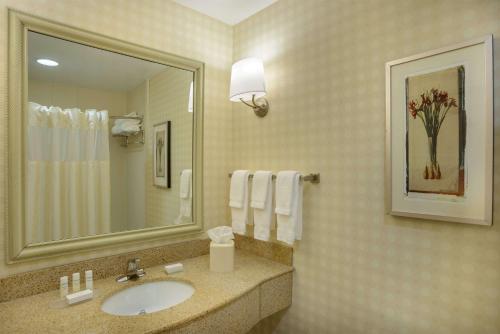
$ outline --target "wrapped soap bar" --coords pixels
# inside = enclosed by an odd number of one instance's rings
[[[174,263],[176,264],[165,265],[165,267],[164,268],[167,273],[167,274],[171,274],[184,271],[183,270],[183,264],[181,263]]]
[[[72,305],[73,304],[79,303],[92,298],[93,296],[93,292],[94,291],[86,289],[88,290],[83,290],[66,296],[66,300],[68,304]]]

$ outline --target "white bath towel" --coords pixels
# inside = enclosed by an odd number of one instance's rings
[[[248,222],[248,186],[249,170],[238,170],[233,172],[231,179],[230,194],[230,200],[229,205],[231,208],[232,226],[234,233],[244,235],[246,232],[246,225]]]
[[[254,238],[259,240],[268,241],[270,238],[270,234],[272,219],[272,172],[268,171],[255,171],[253,179],[252,186],[251,207],[253,208],[254,218]]]
[[[130,134],[139,132],[141,129],[141,120],[137,119],[129,119],[125,118],[123,119],[119,119],[115,120],[114,124],[111,130],[112,135],[126,134]],[[137,113],[133,112],[123,116],[130,117],[138,117]]]
[[[275,211],[277,214],[277,239],[293,246],[294,240],[300,240],[302,236],[302,200],[303,186],[300,177],[300,173],[296,171],[283,171],[278,173],[276,183],[276,207]]]
[[[180,224],[184,222],[182,221],[187,220],[182,218],[191,218],[192,208],[192,169],[185,169],[181,172],[180,183],[180,193],[179,191],[180,199],[180,210],[178,218],[175,220],[175,224]]]
[[[124,123],[135,124],[140,124],[141,121],[139,119],[125,118],[119,118],[114,120],[114,125],[120,125]],[[122,116],[129,117],[139,117],[139,116],[136,112],[132,112],[130,113]]]

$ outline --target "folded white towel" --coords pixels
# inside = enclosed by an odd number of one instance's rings
[[[125,124],[121,124],[123,125],[116,125],[112,127],[111,131],[113,135],[126,134],[134,134],[140,131],[141,130],[141,126],[139,125]]]
[[[181,172],[180,183],[180,210],[178,218],[175,220],[175,224],[180,224],[183,222],[183,218],[191,218],[192,206],[192,169],[186,169]]]
[[[248,184],[249,170],[237,170],[232,173],[230,189],[230,199],[229,206],[233,208],[243,208],[244,200],[244,196],[248,189]]]
[[[126,119],[119,119],[115,120],[114,124],[111,130],[112,134],[116,135],[123,134],[131,134],[139,132],[141,129],[141,120],[137,119],[128,119],[124,118]],[[133,112],[126,115],[124,116],[131,117],[138,117],[137,113]]]
[[[271,184],[272,172],[268,171],[256,171],[253,177],[251,198],[251,202],[250,206],[253,208],[264,209],[266,202],[266,200],[268,193],[269,184]]]
[[[123,127],[124,125],[131,126],[136,126],[140,125],[141,121],[140,120],[132,119],[119,119],[114,121],[114,126]]]
[[[111,132],[114,136],[115,135],[123,134],[123,133],[120,126],[118,125],[114,125],[111,130]]]
[[[270,232],[272,220],[272,172],[268,171],[255,171],[252,184],[252,194],[251,207],[253,208],[254,218],[254,238],[259,240],[270,241]]]
[[[124,123],[135,124],[140,124],[141,121],[138,119],[120,118],[119,118],[114,121],[114,125],[120,125]],[[140,116],[135,112],[130,113],[122,116],[129,117],[136,117]]]
[[[300,240],[302,236],[302,200],[303,186],[300,180],[300,173],[295,171],[283,171],[278,173],[276,184],[276,207],[275,211],[277,214],[277,239],[293,246],[294,240]]]
[[[191,197],[192,197],[191,192],[191,188],[192,170],[190,169],[185,169],[181,172],[180,183],[180,198],[185,199]]]
[[[229,205],[231,208],[232,226],[234,233],[244,235],[246,232],[246,225],[248,222],[248,186],[249,170],[239,170],[233,172],[231,180],[230,195],[230,201]]]
[[[294,193],[295,180],[298,174],[300,177],[300,174],[296,171],[280,171],[277,176],[276,185],[276,204],[275,213],[283,215],[290,215],[291,213],[293,199]]]

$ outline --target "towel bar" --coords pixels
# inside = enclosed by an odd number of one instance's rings
[[[306,182],[310,182],[315,184],[320,183],[320,174],[318,173],[310,173],[312,174],[305,175],[301,175],[301,180],[305,181]],[[276,175],[273,174],[272,177],[273,180],[276,179]],[[252,178],[254,174],[250,174],[249,177]],[[229,173],[229,177],[231,177],[233,173]]]

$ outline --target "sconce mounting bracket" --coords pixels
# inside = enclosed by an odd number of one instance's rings
[[[263,98],[263,97],[255,99],[255,95],[252,95],[252,102],[251,104],[247,102],[240,98],[241,102],[250,107],[254,110],[254,113],[259,117],[265,117],[269,109],[269,104],[267,100],[268,99]]]

